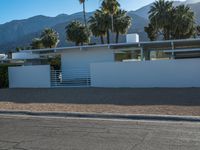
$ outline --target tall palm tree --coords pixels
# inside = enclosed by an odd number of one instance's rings
[[[45,29],[42,33],[40,38],[44,47],[47,48],[51,48],[56,47],[59,42],[59,36],[57,32],[50,28],[46,28],[48,29]]]
[[[110,42],[110,34],[111,22],[110,18],[108,14],[101,10],[97,10],[93,17],[91,18],[90,19],[89,24],[90,22],[90,27],[95,28],[93,27],[100,29],[98,30],[102,33],[103,37],[105,32],[106,33],[107,41],[108,45]],[[95,32],[97,32],[96,30]],[[102,40],[102,37],[101,38]]]
[[[191,11],[190,7],[184,5],[180,5],[175,8],[173,14],[173,19],[172,34],[172,38],[175,39],[181,39],[190,38],[190,37],[195,35],[196,34],[195,23],[194,12]]]
[[[149,12],[149,16],[150,22],[152,22],[155,26],[156,29],[161,31],[160,32],[163,34],[165,40],[171,39],[170,38],[170,32],[171,22],[169,21],[171,17],[173,8],[173,2],[171,1],[161,0],[157,0],[157,1],[153,3]]]
[[[104,13],[100,10],[98,10],[93,14],[95,15],[91,16],[88,22],[89,23],[89,27],[95,37],[100,37],[102,45],[103,43],[104,45],[104,36],[106,35],[107,31],[107,27],[105,23],[105,18],[106,20],[105,14],[102,14]]]
[[[123,10],[119,9],[121,10],[116,11],[118,12],[114,15],[114,31],[116,34],[116,38],[115,42],[118,43],[119,38],[119,34],[125,34],[127,33],[129,28],[130,28],[131,24],[131,16],[130,18],[127,14],[127,11]]]
[[[102,3],[102,7],[101,8],[104,12],[110,16],[111,20],[111,29],[113,32],[114,26],[114,16],[117,12],[119,10],[120,6],[119,2],[116,0],[103,0]]]
[[[86,12],[85,4],[85,0],[79,0],[80,4],[84,5],[83,6],[83,13],[85,26],[87,26]]]

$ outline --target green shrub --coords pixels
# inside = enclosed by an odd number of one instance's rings
[[[9,81],[8,80],[8,69],[9,65],[0,65],[0,88],[8,88]]]

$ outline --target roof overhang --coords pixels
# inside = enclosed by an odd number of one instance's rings
[[[147,50],[162,50],[177,49],[196,48],[200,48],[200,39],[188,39],[186,40],[175,40],[159,41],[144,42],[134,43],[128,43],[116,44],[109,46],[113,49],[122,49],[135,48]]]
[[[29,50],[25,50],[21,52],[26,52],[26,51],[30,52],[30,50],[33,54],[48,55],[53,55],[59,54],[72,50],[78,50],[82,51],[87,50],[91,50],[97,48],[106,48],[116,50],[120,50],[124,51],[129,50],[141,50],[139,49],[148,50],[167,50],[186,49],[186,50],[189,49],[200,48],[200,38],[196,39],[191,39],[177,40],[159,41],[137,42],[139,43],[128,43],[110,44],[91,45],[81,46],[66,47],[54,48],[45,49]]]

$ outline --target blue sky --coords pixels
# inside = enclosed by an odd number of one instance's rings
[[[78,0],[0,0],[0,24],[13,20],[24,19],[37,15],[55,16],[62,13],[69,14],[76,13],[74,12],[79,12],[82,10],[82,6],[79,4]],[[122,8],[123,8],[127,10],[135,10],[141,7],[154,1],[155,0],[118,0],[121,4]],[[96,9],[100,6],[100,0],[87,0],[87,5],[86,3],[87,11],[93,11]]]

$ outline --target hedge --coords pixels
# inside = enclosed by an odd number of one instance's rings
[[[0,88],[8,88],[8,82],[9,84],[8,77],[8,69],[9,65],[0,65]]]
[[[8,88],[9,87],[8,72],[8,67],[14,66],[18,66],[18,65],[4,64],[0,64],[0,89],[3,88]]]

